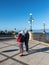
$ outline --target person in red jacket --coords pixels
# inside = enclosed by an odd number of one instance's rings
[[[20,32],[18,37],[17,42],[19,42],[19,46],[20,54],[18,55],[23,56],[23,36],[22,32]]]

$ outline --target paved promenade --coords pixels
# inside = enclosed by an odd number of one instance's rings
[[[19,54],[19,47],[17,46],[19,46],[18,42],[17,44],[15,40],[8,40],[6,41],[0,41],[0,65],[49,65],[49,45],[45,43],[40,42],[33,40],[34,41],[29,41],[29,50],[28,54],[25,50],[25,44],[24,47],[24,56],[20,57]]]

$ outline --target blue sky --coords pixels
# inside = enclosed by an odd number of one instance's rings
[[[14,30],[15,27],[17,31],[18,30],[24,30],[25,28],[29,29],[30,28],[29,25],[28,21],[30,16],[29,15],[31,12],[34,19],[34,21],[32,25],[32,29],[43,29],[43,23],[47,24],[46,25],[46,29],[49,29],[49,0],[0,0],[0,30],[6,30],[4,29],[10,30]]]

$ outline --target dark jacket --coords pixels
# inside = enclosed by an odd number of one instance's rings
[[[27,33],[29,32],[25,33],[25,41],[29,41],[29,33]]]

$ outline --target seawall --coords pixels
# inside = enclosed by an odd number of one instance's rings
[[[32,38],[35,40],[46,42],[49,42],[49,36],[46,36],[46,34],[40,33],[32,33]]]

